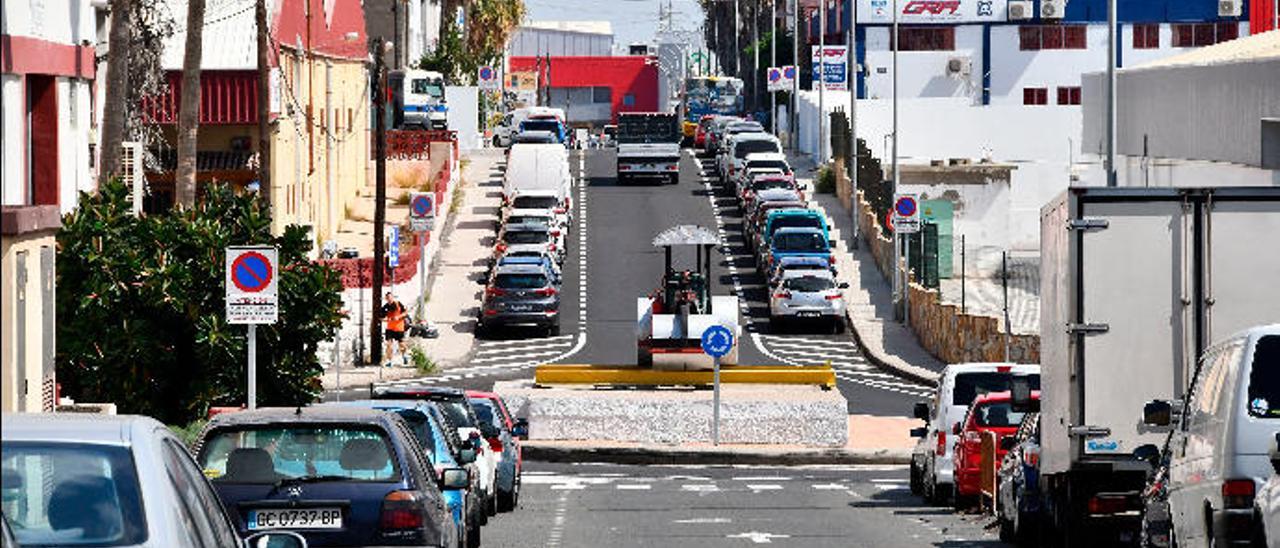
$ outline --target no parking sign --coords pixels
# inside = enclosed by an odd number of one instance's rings
[[[277,248],[266,246],[242,246],[226,248],[226,313],[228,324],[265,324],[276,323],[278,316],[278,291],[277,287],[278,253]]]

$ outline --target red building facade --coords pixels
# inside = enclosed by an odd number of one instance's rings
[[[641,56],[590,56],[554,57],[547,58],[527,57],[510,57],[510,72],[538,72],[545,76],[549,74],[549,84],[553,91],[559,89],[608,88],[609,120],[615,123],[620,112],[652,112],[658,109],[658,70],[656,58]],[[570,104],[569,122],[575,123],[574,108]],[[561,107],[559,103],[553,100],[550,106]],[[604,93],[596,93],[596,98],[604,98]]]

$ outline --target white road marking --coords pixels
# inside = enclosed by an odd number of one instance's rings
[[[781,534],[775,534],[763,532],[752,531],[744,533],[730,535],[726,535],[726,538],[735,539],[746,539],[750,540],[754,543],[760,544],[765,543],[772,543],[772,539],[786,539],[791,537],[789,535]]]
[[[617,490],[647,490],[651,489],[651,485],[647,484],[619,484],[615,486]]]
[[[784,488],[780,485],[774,484],[749,484],[745,486],[752,491],[757,493],[763,491],[781,490]]]
[[[691,518],[687,519],[673,520],[673,523],[680,524],[725,524],[732,523],[732,520],[728,518]]]

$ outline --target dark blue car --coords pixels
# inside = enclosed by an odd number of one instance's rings
[[[297,408],[271,408],[216,415],[200,435],[195,448],[198,463],[215,488],[242,535],[265,530],[289,530],[303,535],[310,546],[416,546],[451,547],[458,543],[442,489],[466,488],[467,471],[455,468],[446,470],[439,481],[409,425],[396,414],[358,407],[322,406]]]
[[[1039,521],[1041,511],[1039,483],[1040,431],[1039,412],[1025,414],[1016,433],[1003,439],[1001,443],[1009,443],[1008,450],[999,468],[998,500],[996,505],[1000,536],[1005,542],[1015,542],[1021,545],[1030,545],[1037,541]]]

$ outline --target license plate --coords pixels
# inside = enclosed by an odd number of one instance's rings
[[[339,508],[292,508],[290,509],[265,509],[251,510],[248,515],[248,530],[283,529],[340,529],[342,525],[342,514]]]
[[[821,316],[820,312],[816,311],[801,311],[797,313],[797,317],[808,318],[815,318]]]
[[[532,305],[511,305],[508,309],[514,312],[526,312],[532,310]]]

